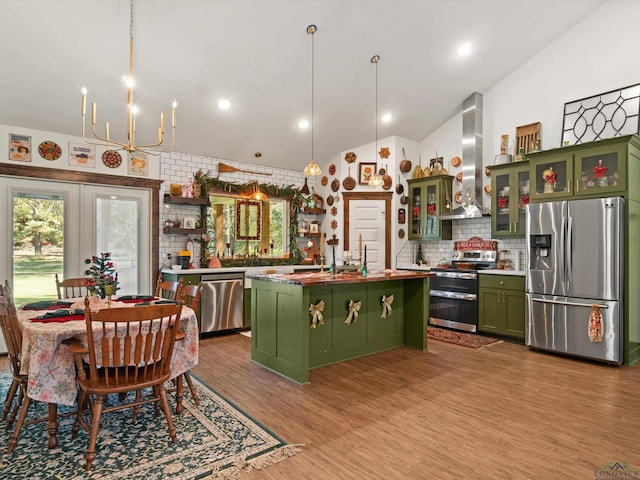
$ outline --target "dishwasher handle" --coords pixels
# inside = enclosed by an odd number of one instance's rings
[[[218,282],[234,280],[239,280],[244,283],[244,273],[221,273],[219,274],[206,274],[201,276],[201,280],[204,284],[204,282]]]

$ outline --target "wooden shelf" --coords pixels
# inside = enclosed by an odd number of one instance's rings
[[[300,212],[302,213],[309,214],[326,214],[326,210],[322,208],[313,208],[303,207]]]
[[[192,235],[190,234],[196,235],[205,234],[207,229],[203,228],[188,229],[182,228],[164,227],[163,232],[166,234],[175,234]]]
[[[170,204],[189,205],[207,205],[209,199],[205,198],[192,198],[173,196],[164,196],[164,203]]]
[[[322,232],[313,233],[309,232],[299,232],[299,236],[300,238],[307,237],[320,238]],[[300,236],[300,233],[302,233],[302,236]]]

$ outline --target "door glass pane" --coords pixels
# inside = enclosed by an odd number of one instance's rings
[[[64,252],[64,197],[59,195],[14,192],[12,196],[13,204],[12,213],[13,235],[12,239],[13,253],[13,291],[16,304],[47,299],[57,298],[55,283],[55,274],[58,273],[62,279]]]
[[[105,252],[110,252],[112,260],[118,274],[119,289],[117,294],[132,294],[139,293],[138,279],[139,275],[139,203],[137,199],[100,196],[96,198],[95,210],[96,214],[96,255]]]

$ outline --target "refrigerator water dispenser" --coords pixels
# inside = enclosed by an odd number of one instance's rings
[[[530,269],[535,270],[547,270],[551,269],[552,262],[551,259],[552,252],[551,247],[551,234],[541,234],[537,235],[530,235],[530,253],[529,257],[531,261]]]

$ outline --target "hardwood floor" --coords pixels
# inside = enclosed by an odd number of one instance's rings
[[[525,346],[506,342],[475,350],[430,340],[428,353],[403,348],[311,371],[311,383],[302,387],[250,362],[250,339],[240,334],[201,339],[200,362],[191,372],[290,444],[305,444],[300,454],[265,469],[241,475],[243,479],[261,480],[402,479],[474,480],[483,479],[595,479],[596,471],[617,460],[640,470],[640,450],[636,442],[640,424],[640,364],[630,367],[616,367],[527,350]],[[9,370],[6,357],[0,359],[0,371]]]
[[[630,367],[617,367],[533,351],[522,345],[506,342],[475,350],[431,340],[428,353],[403,348],[311,371],[310,385],[300,386],[250,362],[250,339],[238,334],[201,340],[200,362],[193,373],[290,444],[304,443],[303,452],[283,462],[242,477],[254,479],[482,479],[590,479],[609,462],[620,461],[640,470],[640,451],[636,441],[640,427],[640,364]]]

